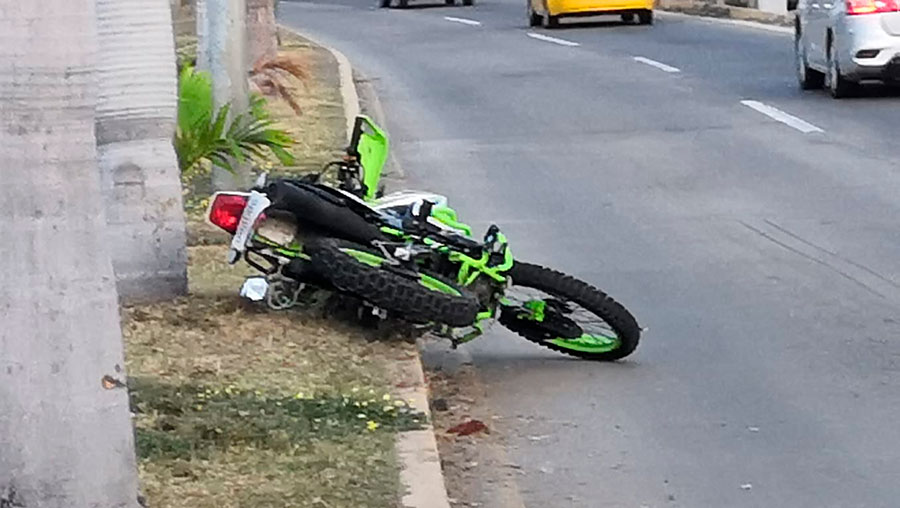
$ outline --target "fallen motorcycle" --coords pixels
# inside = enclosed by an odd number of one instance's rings
[[[588,283],[549,268],[516,260],[503,233],[494,224],[480,241],[473,238],[471,228],[460,221],[445,196],[428,192],[402,191],[385,195],[379,184],[388,152],[388,136],[370,118],[361,115],[356,121],[349,149],[343,160],[329,164],[321,173],[271,180],[263,173],[249,192],[219,192],[212,197],[207,220],[233,235],[227,259],[232,264],[242,259],[265,275],[247,280],[241,294],[266,300],[271,308],[282,309],[296,304],[303,289],[312,286],[352,296],[366,302],[374,312],[430,326],[436,334],[453,340],[454,347],[484,334],[485,325],[495,320],[526,339],[554,350],[585,359],[608,361],[624,358],[636,349],[642,331],[627,308]],[[336,170],[334,185],[324,182]]]

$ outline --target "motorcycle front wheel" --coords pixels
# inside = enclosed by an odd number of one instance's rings
[[[641,330],[635,318],[625,307],[592,285],[552,269],[528,263],[516,262],[508,274],[512,280],[512,285],[506,290],[499,318],[501,324],[528,340],[550,349],[580,358],[599,361],[612,361],[621,359],[631,354],[636,348],[640,339]]]

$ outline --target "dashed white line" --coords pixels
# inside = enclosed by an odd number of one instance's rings
[[[635,61],[654,67],[668,73],[677,73],[682,72],[678,68],[641,56],[633,57]]]
[[[824,132],[822,129],[799,118],[782,111],[776,108],[760,102],[752,100],[744,100],[740,103],[751,108],[777,121],[785,124],[803,133]]]
[[[449,16],[445,16],[444,19],[448,21],[459,23],[472,26],[480,26],[481,22],[474,20],[463,18],[453,17]]]
[[[532,38],[543,41],[557,44],[565,46],[574,47],[580,46],[580,44],[576,42],[566,40],[548,36],[541,34],[532,32],[528,32],[526,35]]]

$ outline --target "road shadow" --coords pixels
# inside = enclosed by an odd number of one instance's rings
[[[454,5],[450,5],[443,2],[438,2],[422,3],[418,2],[409,4],[405,7],[399,7],[396,3],[397,0],[393,0],[390,9],[401,10],[419,10],[441,8],[448,8],[471,7],[473,6],[462,6],[461,0],[457,0]]]
[[[622,27],[647,28],[647,25],[640,25],[635,22],[624,22],[618,14],[613,16],[604,16],[605,19],[596,19],[592,18],[586,21],[574,19],[562,19],[557,27],[550,28],[550,30],[565,31],[603,28]]]
[[[874,83],[872,84],[866,84],[862,86],[852,95],[847,99],[884,99],[888,98],[892,99],[896,99],[900,98],[900,85],[896,84],[880,84]]]
[[[893,84],[884,84],[873,82],[858,87],[852,94],[834,102],[839,103],[846,103],[861,102],[873,103],[876,101],[890,101],[887,103],[895,103],[897,99],[900,99],[900,85]],[[809,98],[828,102],[833,100],[826,89],[805,91],[801,91],[792,85],[789,92],[785,90],[777,96],[796,98]]]

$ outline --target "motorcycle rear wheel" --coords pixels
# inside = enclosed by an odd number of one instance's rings
[[[475,322],[480,305],[477,298],[463,289],[428,274],[391,266],[382,254],[368,247],[351,242],[332,238],[324,238],[311,241],[306,246],[306,251],[310,256],[313,270],[340,291],[353,295],[375,306],[391,312],[408,321],[416,323],[435,322],[457,327],[468,326]]]

